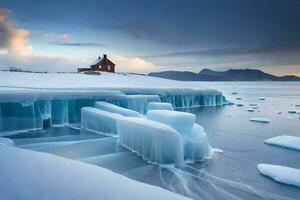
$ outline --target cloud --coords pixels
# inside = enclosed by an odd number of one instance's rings
[[[8,55],[0,54],[0,69],[8,69],[12,67],[19,68],[23,69],[21,70],[26,70],[42,72],[46,71],[49,72],[76,72],[78,67],[87,65],[84,59],[81,59],[73,57],[60,57],[49,55]]]
[[[70,37],[71,36],[67,33],[54,33],[50,32],[52,33],[44,33],[43,32],[42,37],[45,39],[49,41],[64,41],[69,39]]]
[[[31,50],[32,46],[29,45],[26,40],[29,34],[29,31],[24,29],[19,28],[15,28],[13,25],[6,17],[9,11],[9,10],[4,8],[0,8],[0,49],[6,49],[9,54],[16,54],[25,53]]]
[[[53,42],[52,44],[56,45],[65,46],[81,47],[105,47],[107,46],[101,43],[89,42]]]
[[[111,57],[111,59],[116,65],[116,69],[117,71],[130,72],[139,72],[137,73],[144,72],[149,72],[155,69],[156,67],[154,64],[143,59],[138,57],[129,58],[119,55],[115,55]]]

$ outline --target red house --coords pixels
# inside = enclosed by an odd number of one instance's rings
[[[111,61],[108,59],[106,54],[104,54],[102,59],[100,56],[93,62],[89,68],[78,68],[78,72],[91,71],[101,71],[110,72],[114,73],[115,71],[115,64]]]

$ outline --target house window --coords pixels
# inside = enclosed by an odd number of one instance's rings
[[[112,70],[111,69],[111,66],[109,64],[108,66],[108,71]]]

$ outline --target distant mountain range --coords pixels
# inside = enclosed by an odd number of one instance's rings
[[[277,76],[266,73],[260,70],[254,69],[230,69],[226,71],[216,71],[208,69],[204,69],[197,73],[186,71],[171,71],[153,72],[148,74],[148,76],[152,76],[169,79],[184,81],[300,81],[300,77],[292,75],[282,76]]]

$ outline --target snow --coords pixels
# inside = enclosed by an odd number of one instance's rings
[[[124,116],[139,117],[140,117],[140,114],[137,112],[129,109],[123,108],[119,106],[106,102],[99,101],[95,103],[95,108],[96,108],[109,112],[120,114]]]
[[[0,199],[15,199],[30,200],[34,199],[45,200],[49,199],[64,200],[74,200],[91,199],[89,200],[103,199],[118,200],[123,199],[138,200],[142,199],[149,200],[157,199],[182,200],[189,198],[168,191],[159,187],[153,186],[136,181],[103,168],[76,161],[71,160],[49,154],[0,145],[0,159],[1,167],[0,174],[1,180],[0,195]]]
[[[300,187],[300,170],[298,169],[284,166],[268,164],[258,164],[257,167],[260,172],[260,173],[273,179],[278,182],[296,186]]]
[[[82,108],[81,109],[81,128],[91,131],[104,134],[110,135],[114,135],[118,134],[117,129],[117,121],[125,116],[115,113],[112,113],[95,108],[91,107],[84,107]]]
[[[170,125],[172,127],[180,133],[183,134],[187,134],[191,132],[193,128],[193,126],[195,122],[195,118],[196,118],[194,114],[183,112],[178,111],[160,110],[151,110],[147,112],[147,117],[148,119],[156,121]]]
[[[98,58],[92,62],[91,65],[95,65],[101,61],[103,59],[99,58],[101,59]]]
[[[14,146],[14,144],[13,140],[12,140],[8,138],[6,138],[0,137],[0,145]]]
[[[283,135],[281,136],[274,137],[266,140],[265,141],[266,144],[274,145],[291,149],[298,150],[300,151],[300,137],[285,135]]]
[[[125,117],[117,121],[119,139],[120,144],[132,151],[143,157],[143,159],[152,162],[150,163],[167,164],[179,164],[183,163],[183,147],[181,138],[179,134],[176,130],[165,124],[158,122],[142,118],[129,117]]]
[[[174,109],[172,105],[173,104],[168,103],[156,102],[149,102],[147,106],[147,110],[149,111],[150,110],[174,110]]]
[[[272,122],[267,118],[260,117],[256,117],[254,118],[250,118],[249,120],[253,122],[268,123]]]

